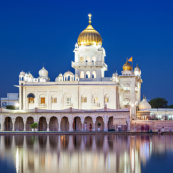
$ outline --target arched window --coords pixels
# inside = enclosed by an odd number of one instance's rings
[[[84,58],[82,57],[80,57],[80,62],[84,62]]]
[[[81,101],[83,102],[81,103],[86,103],[87,101],[87,96],[86,95],[82,95]]]
[[[29,93],[27,96],[28,100],[28,102],[32,104],[33,102],[34,104],[34,100],[35,96],[33,93]]]
[[[92,58],[92,62],[94,65],[96,61],[96,57],[94,55]]]
[[[57,103],[57,97],[54,95],[52,95],[51,100],[52,103]]]
[[[86,57],[86,62],[90,62],[90,57]]]
[[[80,73],[80,78],[84,78],[84,72],[82,70]]]
[[[90,78],[90,72],[88,70],[86,73],[86,78]]]
[[[92,73],[92,78],[96,78],[96,72],[94,70]]]

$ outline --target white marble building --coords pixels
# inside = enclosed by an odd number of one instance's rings
[[[74,63],[72,60],[71,66],[75,69],[75,73],[68,71],[63,74],[59,74],[55,80],[51,82],[48,76],[48,71],[43,67],[39,72],[39,77],[34,78],[30,72],[26,73],[22,71],[19,76],[19,95],[20,110],[27,110],[37,108],[41,109],[54,110],[61,110],[66,109],[70,107],[77,109],[92,110],[97,109],[101,109],[105,107],[112,109],[121,109],[131,107],[131,114],[134,115],[136,114],[136,108],[141,100],[141,85],[142,81],[141,76],[141,71],[138,66],[133,70],[131,65],[127,62],[123,65],[122,74],[115,73],[110,77],[105,77],[103,72],[107,71],[108,67],[105,61],[106,52],[102,45],[102,39],[100,34],[92,27],[91,22],[91,15],[89,15],[89,24],[85,30],[81,32],[78,38],[78,42],[75,44],[74,55]]]

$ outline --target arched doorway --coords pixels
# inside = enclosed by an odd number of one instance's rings
[[[108,131],[115,131],[115,125],[113,125],[113,116],[111,116],[110,118],[109,116],[108,127]]]
[[[81,118],[79,117],[75,117],[73,123],[73,131],[81,131],[82,127]]]
[[[15,131],[23,131],[24,130],[24,126],[23,119],[22,117],[17,117],[15,121],[15,129],[14,127]]]
[[[99,127],[100,129],[100,131],[104,131],[104,123],[103,118],[99,116],[99,117],[96,118],[95,127],[95,129],[97,132]]]
[[[31,125],[32,123],[33,125],[34,121],[33,117],[28,117],[26,123],[26,131],[31,131],[32,130]]]
[[[57,117],[51,117],[50,119],[49,126],[49,130],[52,131],[58,131],[58,121]]]
[[[67,117],[62,117],[61,121],[61,125],[60,128],[61,126],[61,131],[69,131],[69,122]]]
[[[87,116],[86,118],[85,116],[84,123],[84,131],[92,131],[93,127],[93,122],[91,117]]]
[[[44,117],[40,117],[39,122],[39,123],[38,127],[39,131],[47,131],[47,125],[46,118]]]
[[[7,131],[12,131],[13,126],[12,123],[12,119],[10,117],[6,117],[5,120],[5,126],[4,130]]]

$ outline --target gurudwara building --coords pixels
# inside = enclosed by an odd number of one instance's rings
[[[85,29],[80,33],[74,49],[74,61],[71,62],[71,65],[74,69],[74,73],[68,71],[64,73],[57,74],[55,81],[50,81],[49,74],[47,70],[43,67],[39,72],[39,76],[35,78],[31,73],[20,72],[19,77],[19,85],[15,86],[19,88],[19,111],[13,112],[3,109],[0,114],[1,116],[1,130],[31,130],[29,125],[34,122],[38,122],[38,130],[67,131],[80,130],[104,130],[117,129],[130,130],[130,126],[131,120],[138,116],[137,110],[141,110],[143,115],[146,110],[146,115],[148,115],[148,110],[152,108],[145,99],[145,97],[141,103],[141,85],[142,81],[141,76],[141,71],[138,65],[133,69],[127,60],[123,66],[121,74],[113,73],[111,77],[105,77],[104,73],[109,69],[105,62],[106,54],[105,50],[102,45],[102,36],[95,30],[91,24],[91,15],[89,15],[89,23],[86,29]]]

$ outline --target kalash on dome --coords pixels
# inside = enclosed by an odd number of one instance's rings
[[[110,77],[105,77],[104,74],[108,67],[104,60],[106,55],[105,50],[102,46],[102,36],[95,30],[91,24],[91,14],[89,14],[89,24],[79,35],[74,51],[74,62],[71,64],[74,69],[74,73],[69,71],[59,74],[54,81],[51,81],[48,75],[48,71],[44,66],[39,72],[39,76],[35,78],[30,72],[26,73],[22,71],[19,75],[19,85],[15,86],[19,88],[19,111],[23,112],[19,115],[27,122],[27,117],[29,116],[33,118],[34,122],[40,123],[41,120],[44,125],[39,126],[40,130],[51,130],[49,127],[57,126],[55,122],[54,125],[50,125],[52,116],[54,116],[58,121],[57,130],[63,130],[60,128],[68,128],[64,130],[74,131],[74,120],[75,122],[75,129],[83,130],[84,124],[88,124],[87,128],[91,126],[93,130],[97,129],[97,123],[100,122],[106,125],[100,127],[106,131],[109,129],[126,126],[126,129],[130,129],[130,125],[131,119],[135,119],[137,115],[137,110],[145,112],[145,115],[149,114],[150,104],[144,104],[149,106],[138,106],[141,101],[141,85],[142,81],[141,76],[141,71],[138,65],[134,69],[127,60],[123,66],[121,74],[115,73]],[[143,102],[147,102],[145,98],[141,105],[143,105]],[[27,127],[24,123],[24,131]],[[2,113],[4,120],[6,116]],[[62,126],[62,119],[64,124]],[[63,118],[66,117],[67,121]]]

